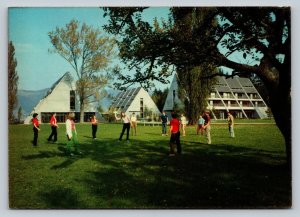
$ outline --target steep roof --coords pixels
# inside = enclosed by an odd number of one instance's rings
[[[118,93],[118,94],[114,99],[111,106],[113,107],[117,107],[127,109],[130,105],[134,99],[135,97],[141,89],[141,87],[137,87],[139,88],[135,88],[129,89],[125,91]]]
[[[52,85],[46,94],[43,98],[45,98],[52,93],[52,92],[59,83],[63,80],[69,82],[71,86],[72,81],[74,80],[70,72],[66,72],[65,74]]]
[[[213,86],[220,92],[230,92],[232,91],[236,93],[244,93],[242,92],[251,93],[257,93],[257,91],[256,89],[249,78],[235,77],[231,78],[217,77],[217,84]]]

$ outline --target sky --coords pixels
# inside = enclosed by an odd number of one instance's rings
[[[57,27],[62,28],[73,19],[78,20],[81,24],[85,23],[89,25],[102,30],[102,26],[108,22],[107,18],[103,18],[103,11],[98,7],[13,7],[8,9],[8,40],[13,42],[15,49],[15,57],[17,61],[17,72],[19,76],[19,84],[17,88],[27,90],[38,90],[51,87],[53,83],[59,79],[64,74],[69,70],[75,78],[75,73],[70,64],[56,53],[50,53],[49,51],[52,47],[48,33],[52,31]],[[143,19],[152,21],[155,16],[167,18],[168,12],[168,7],[155,7],[146,10]],[[164,85],[156,84],[162,89],[166,88]],[[116,59],[114,62],[118,63],[120,59]]]

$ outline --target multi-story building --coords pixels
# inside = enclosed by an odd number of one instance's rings
[[[236,118],[267,118],[267,114],[266,112],[268,107],[256,89],[251,81],[247,78],[239,77],[236,76],[232,78],[217,77],[217,84],[213,86],[212,90],[208,99],[207,100],[208,105],[207,109],[211,110],[214,117],[222,119],[226,118],[226,112],[229,111],[234,114]]]
[[[266,112],[268,108],[266,104],[254,86],[250,79],[236,76],[231,78],[217,77],[217,82],[212,88],[210,95],[207,100],[207,109],[211,111],[214,118],[219,119],[223,119],[227,117],[226,113],[229,111],[237,118],[267,118],[267,114]],[[168,112],[172,111],[176,105],[183,105],[178,97],[178,89],[177,78],[176,73],[171,84],[167,98],[164,107],[164,111]]]

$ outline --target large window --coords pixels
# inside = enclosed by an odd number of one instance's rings
[[[140,98],[140,117],[143,118],[144,118],[144,107],[143,98]]]
[[[177,91],[173,90],[173,108],[175,106],[175,102],[176,92]]]
[[[67,118],[68,113],[66,112],[56,112],[56,118],[58,123],[65,122]],[[51,119],[52,113],[50,112],[42,112],[41,114],[41,118],[43,123],[49,123],[50,121],[50,117]]]
[[[75,110],[75,92],[76,91],[72,90],[70,92],[70,110]]]

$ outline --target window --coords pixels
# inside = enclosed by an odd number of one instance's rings
[[[70,92],[70,110],[75,110],[75,92],[76,91],[72,90]]]
[[[142,119],[144,116],[144,107],[143,98],[140,98],[140,115]]]
[[[175,101],[176,91],[174,89],[173,92],[173,104]]]

